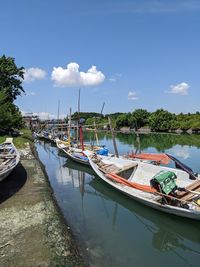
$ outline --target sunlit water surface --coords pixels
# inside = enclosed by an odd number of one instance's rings
[[[89,260],[90,266],[105,267],[111,266],[120,267],[150,267],[189,266],[200,267],[200,227],[199,222],[170,215],[165,214],[142,205],[117,192],[98,178],[89,167],[75,163],[68,159],[53,146],[49,143],[38,141],[36,147],[40,158],[46,168],[55,196],[62,211],[76,238],[81,245],[85,253]],[[186,135],[152,134],[150,135],[141,135],[140,140],[140,150],[147,152],[163,152],[170,153],[189,166],[196,172],[200,172],[200,136],[196,135]],[[125,154],[131,151],[135,151],[138,146],[134,135],[130,134],[118,134],[116,137],[117,146],[120,154]],[[112,140],[110,135],[100,134],[99,137],[100,144],[104,144],[109,148],[110,152],[114,152],[113,147]],[[86,140],[91,140],[93,136],[91,134],[86,136]]]

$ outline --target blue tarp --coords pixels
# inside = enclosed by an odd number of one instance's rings
[[[108,156],[108,148],[104,147],[103,148],[97,151],[97,154],[101,155]]]

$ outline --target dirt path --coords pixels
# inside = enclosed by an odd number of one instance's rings
[[[36,156],[33,156],[29,147],[21,152],[21,162],[15,169],[10,176],[0,183],[0,266],[7,267],[19,267],[54,266],[65,267],[69,266],[78,267],[86,266],[81,255],[81,251],[77,247],[69,228],[64,222],[54,201],[53,195],[44,171]]]

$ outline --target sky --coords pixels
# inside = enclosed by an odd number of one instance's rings
[[[24,76],[23,87],[26,93],[18,97],[16,103],[23,113],[30,112],[37,114],[42,118],[57,118],[59,105],[59,117],[66,116],[71,108],[73,113],[77,111],[78,93],[80,87],[80,111],[85,112],[101,112],[104,102],[103,114],[119,112],[132,112],[136,109],[145,109],[152,112],[160,108],[176,113],[194,113],[200,110],[199,100],[200,92],[200,0],[28,0],[0,0],[0,56],[13,57],[18,67],[24,67]]]

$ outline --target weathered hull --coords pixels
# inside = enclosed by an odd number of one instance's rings
[[[20,160],[20,156],[17,150],[11,140],[12,139],[6,139],[10,141],[8,141],[4,142],[1,146],[1,150],[7,149],[9,146],[9,150],[12,151],[12,154],[6,153],[8,154],[3,153],[2,151],[0,152],[1,158],[5,160],[0,166],[0,182],[2,181],[9,176],[9,175],[18,164]],[[4,145],[6,147],[3,149]]]
[[[90,166],[89,160],[84,160],[80,158],[74,156],[72,152],[71,154],[69,147],[60,145],[58,141],[57,143],[57,147],[63,152],[64,152],[67,157],[78,163],[84,164],[85,165]],[[82,150],[81,149],[77,149],[76,147],[75,152],[77,153],[81,153]]]
[[[198,220],[200,220],[200,210],[196,211],[179,207],[166,204],[162,204],[153,199],[154,198],[150,199],[145,198],[145,194],[146,194],[146,196],[151,193],[144,193],[143,196],[137,192],[141,190],[139,190],[122,185],[118,183],[114,182],[106,177],[99,169],[95,163],[89,158],[90,164],[93,169],[98,176],[104,181],[111,186],[122,193],[135,200],[147,206],[166,213],[171,214],[182,217]]]

